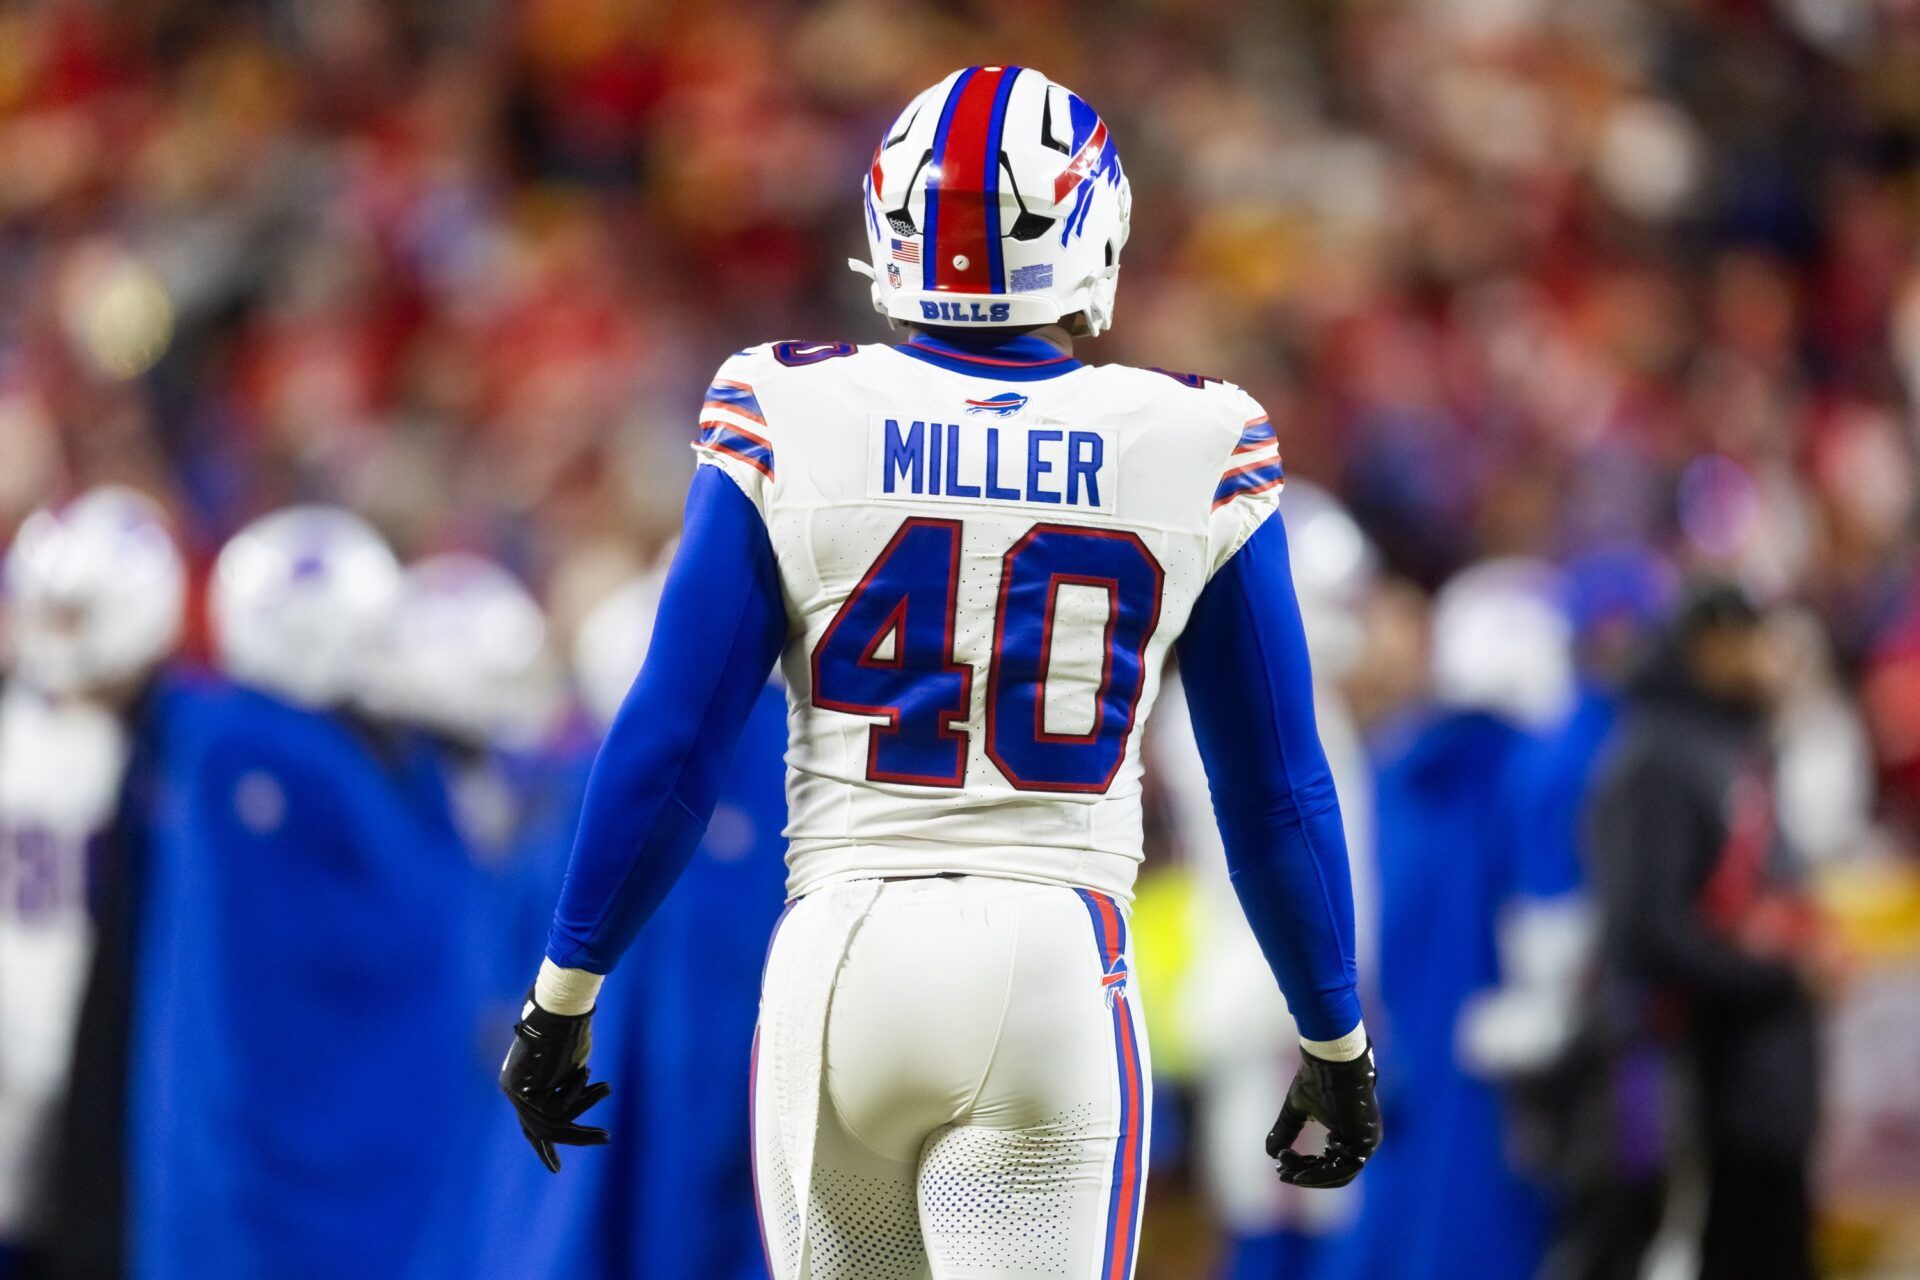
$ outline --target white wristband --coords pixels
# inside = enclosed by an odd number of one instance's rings
[[[562,968],[544,957],[535,984],[534,1000],[541,1009],[564,1016],[579,1016],[593,1011],[604,977],[581,969]]]
[[[1368,1041],[1363,1021],[1346,1035],[1330,1041],[1316,1041],[1302,1037],[1301,1046],[1314,1056],[1326,1061],[1343,1062],[1356,1060],[1366,1051]]]

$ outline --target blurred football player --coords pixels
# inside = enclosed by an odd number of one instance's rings
[[[1609,547],[1582,554],[1569,562],[1563,576],[1575,662],[1574,702],[1565,718],[1518,752],[1509,779],[1513,899],[1502,908],[1499,935],[1500,984],[1471,1000],[1464,1013],[1461,1046],[1471,1068],[1491,1080],[1540,1081],[1549,1106],[1566,1103],[1568,1090],[1541,1077],[1575,1047],[1592,987],[1593,919],[1587,896],[1582,814],[1607,743],[1619,716],[1626,679],[1672,593],[1671,570],[1653,553],[1629,547]],[[1529,1138],[1551,1145],[1546,1129],[1536,1125]],[[1551,1160],[1546,1149],[1530,1154]]]
[[[359,702],[376,720],[421,731],[439,747],[455,822],[474,863],[491,909],[476,919],[476,977],[483,985],[481,1001],[517,1011],[525,972],[500,955],[497,911],[518,914],[527,891],[528,857],[552,864],[551,843],[565,837],[577,815],[578,789],[551,749],[565,710],[564,681],[550,650],[546,614],[525,585],[506,567],[481,555],[459,552],[428,556],[406,566],[392,623],[368,660]],[[535,878],[556,883],[558,872],[541,872]]]
[[[1299,1064],[1298,1034],[1233,893],[1221,840],[1206,798],[1205,771],[1178,698],[1156,715],[1149,746],[1183,851],[1201,879],[1194,930],[1196,955],[1182,991],[1180,1015],[1199,1069],[1200,1122],[1196,1137],[1210,1203],[1228,1230],[1221,1274],[1229,1280],[1313,1280],[1326,1238],[1350,1226],[1358,1211],[1358,1187],[1326,1192],[1305,1191],[1260,1176],[1263,1153],[1243,1138]],[[1317,487],[1294,479],[1279,504],[1291,538],[1294,576],[1313,670],[1318,727],[1338,791],[1354,883],[1357,946],[1363,985],[1373,977],[1372,770],[1339,679],[1359,657],[1364,641],[1361,612],[1377,572],[1377,556],[1363,531],[1336,499]]]
[[[1673,593],[1672,570],[1652,552],[1625,545],[1587,551],[1568,562],[1564,575],[1576,677],[1572,709],[1562,722],[1519,750],[1509,777],[1507,812],[1513,861],[1509,900],[1498,908],[1498,985],[1477,994],[1463,1007],[1459,1039],[1462,1059],[1473,1074],[1503,1085],[1510,1126],[1506,1147],[1518,1166],[1565,1193],[1555,1226],[1556,1243],[1542,1273],[1558,1280],[1594,1280],[1585,1269],[1596,1258],[1632,1250],[1622,1205],[1658,1204],[1658,1196],[1639,1197],[1640,1173],[1599,1157],[1612,1149],[1614,1079],[1603,1069],[1606,1016],[1599,1006],[1595,918],[1586,875],[1592,856],[1581,822],[1623,705],[1627,681]]]
[[[392,623],[369,658],[360,702],[379,720],[420,731],[433,743],[446,777],[451,814],[474,870],[476,895],[464,919],[470,948],[466,990],[443,989],[474,1018],[473,1034],[462,1039],[477,1051],[513,1023],[524,988],[526,955],[537,953],[564,866],[564,842],[577,818],[585,749],[570,746],[564,723],[564,685],[552,655],[546,616],[527,588],[505,566],[473,553],[446,553],[415,560],[404,571]],[[499,1132],[497,1107],[470,1106],[463,1095],[458,1171],[433,1199],[405,1276],[410,1280],[541,1274],[525,1264],[529,1258],[548,1263],[521,1234],[501,1229],[506,1201],[545,1190],[501,1158],[506,1139],[520,1143],[517,1129]],[[567,1262],[576,1277],[609,1274],[576,1256]],[[485,1071],[468,1069],[454,1085],[484,1087]]]
[[[1579,1203],[1591,1250],[1555,1275],[1590,1280],[1640,1275],[1655,1234],[1692,1237],[1685,1251],[1699,1280],[1809,1280],[1818,1274],[1812,1175],[1820,1143],[1820,999],[1845,981],[1850,962],[1806,887],[1804,864],[1781,817],[1772,717],[1785,686],[1786,658],[1772,615],[1736,584],[1708,580],[1691,584],[1630,684],[1618,732],[1597,778],[1586,816],[1606,987],[1613,999],[1605,1141],[1598,1151],[1612,1176],[1579,1189],[1612,1195]],[[1706,1181],[1694,1231],[1675,1231],[1687,1215],[1662,1213],[1671,1183]]]
[[[402,578],[392,553],[374,530],[345,510],[300,506],[244,527],[218,556],[210,601],[221,668],[236,683],[186,707],[168,723],[161,802],[143,908],[131,1104],[134,1253],[142,1276],[212,1278],[398,1275],[418,1241],[425,1210],[451,1171],[474,1030],[463,969],[470,954],[471,866],[452,820],[437,755],[416,738],[373,722],[353,706],[394,613]],[[409,1141],[392,1141],[392,1108],[403,1109]],[[396,1063],[409,1087],[395,1093]]]
[[[880,139],[864,182],[873,300],[910,331],[900,345],[782,342],[738,352],[707,389],[696,442],[700,462],[648,660],[600,752],[547,954],[501,1077],[541,1158],[557,1169],[556,1145],[606,1140],[581,1118],[609,1089],[587,1079],[588,1020],[604,974],[663,897],[699,842],[730,752],[777,658],[789,685],[788,894],[763,981],[753,1097],[756,1172],[771,1266],[777,1276],[1129,1276],[1138,1242],[1150,1108],[1148,1060],[1131,968],[1127,905],[1142,850],[1139,733],[1176,640],[1235,885],[1306,1042],[1303,1066],[1266,1141],[1286,1181],[1333,1186],[1355,1178],[1378,1142],[1370,1054],[1355,988],[1350,890],[1338,801],[1314,725],[1310,671],[1276,506],[1283,476],[1274,426],[1246,392],[1213,378],[1080,362],[1072,344],[1109,326],[1131,200],[1111,131],[1085,101],[1031,69],[987,65],[959,70],[911,102]],[[1322,1152],[1291,1150],[1310,1116],[1333,1131]]]
[[[52,1186],[59,1112],[71,1078],[76,1038],[100,925],[111,935],[114,925],[97,917],[124,859],[129,775],[144,773],[152,675],[180,636],[186,580],[182,562],[158,505],[134,491],[108,485],[27,518],[7,557],[5,573],[16,665],[0,687],[0,1277],[9,1274],[8,1256],[36,1243],[52,1250]],[[118,1200],[90,1204],[96,1235],[117,1239]],[[104,1108],[111,1131],[119,1113],[112,1100],[90,1092],[84,1102]],[[110,1175],[100,1197],[116,1195],[118,1182]]]
[[[619,1121],[647,1138],[625,1157],[635,1165],[637,1199],[604,1206],[609,1214],[636,1214],[639,1266],[628,1274],[659,1280],[765,1280],[768,1268],[759,1247],[747,1107],[750,1059],[767,938],[784,903],[786,697],[778,679],[766,681],[743,726],[704,837],[670,898],[653,914],[632,952],[626,1055],[637,1086],[617,1101]],[[663,582],[656,576],[612,596],[587,618],[575,645],[582,688],[599,723],[610,726],[645,656]]]
[[[1396,1130],[1368,1183],[1360,1229],[1342,1240],[1332,1275],[1378,1280],[1532,1280],[1548,1228],[1545,1198],[1510,1169],[1504,1155],[1505,1111],[1496,1086],[1470,1073],[1460,1057],[1461,1010],[1473,995],[1501,981],[1496,933],[1501,909],[1514,895],[1516,857],[1510,813],[1515,766],[1544,732],[1561,723],[1573,696],[1570,637],[1559,576],[1543,562],[1506,558],[1475,564],[1449,581],[1436,599],[1431,628],[1433,703],[1385,732],[1376,752],[1381,1010],[1389,1053],[1380,1094]]]
[[[596,1061],[610,1065],[626,1086],[608,1105],[609,1123],[644,1137],[584,1163],[556,1181],[525,1156],[524,1140],[508,1112],[480,1167],[474,1197],[474,1242],[464,1257],[433,1275],[676,1280],[765,1280],[750,1170],[746,1099],[749,1060],[766,939],[783,901],[785,696],[777,682],[769,681],[743,729],[705,835],[672,895],[642,930],[627,961],[632,978],[602,1003],[593,1025]],[[665,565],[610,592],[582,621],[573,648],[576,682],[597,738],[613,721],[646,653],[660,597]],[[538,953],[565,862],[548,869],[540,850],[528,849],[526,884],[542,898],[541,934],[522,949],[520,929],[508,929],[517,962]]]
[[[561,706],[561,679],[548,654],[546,621],[538,603],[508,569],[493,561],[470,553],[447,553],[416,560],[404,572],[394,619],[368,665],[362,701],[376,716],[425,728],[469,750],[536,746],[553,726]]]

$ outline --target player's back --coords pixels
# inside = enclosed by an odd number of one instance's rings
[[[1310,676],[1276,508],[1281,471],[1272,425],[1239,389],[1207,379],[1081,364],[1043,336],[1109,326],[1132,200],[1113,135],[1087,102],[1029,67],[964,67],[914,99],[881,138],[862,181],[874,308],[919,331],[898,347],[787,343],[741,352],[721,369],[701,413],[698,474],[647,662],[598,755],[547,953],[500,1080],[543,1164],[559,1169],[557,1147],[606,1140],[578,1119],[606,1090],[587,1082],[588,1021],[604,975],[685,864],[764,670],[780,655],[789,685],[789,904],[767,953],[753,1059],[754,1168],[769,1268],[782,1279],[942,1274],[1128,1278],[1133,1272],[1152,1123],[1144,1020],[1131,995],[1127,897],[1141,852],[1140,742],[1169,646],[1180,637],[1189,701],[1236,888],[1313,1053],[1268,1143],[1285,1147],[1309,1115],[1330,1125],[1325,1155],[1280,1152],[1282,1179],[1320,1186],[1351,1180],[1379,1138],[1352,963],[1350,899],[1338,803],[1313,724]]]
[[[698,448],[752,497],[767,523],[793,628],[782,658],[790,692],[789,780],[791,892],[868,875],[962,872],[1075,885],[1128,896],[1141,851],[1139,728],[1153,705],[1166,655],[1206,582],[1273,508],[1282,476],[1272,425],[1244,391],[1219,381],[1120,366],[1087,366],[1031,336],[987,348],[953,346],[923,333],[898,346],[785,343],[743,351],[726,363],[705,398]]]

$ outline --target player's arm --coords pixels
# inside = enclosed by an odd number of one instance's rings
[[[1178,645],[1182,676],[1236,895],[1301,1030],[1303,1066],[1267,1145],[1286,1181],[1315,1186],[1342,1185],[1356,1176],[1380,1139],[1372,1059],[1357,996],[1351,881],[1339,802],[1314,718],[1312,682],[1304,631],[1292,583],[1284,525],[1270,515],[1217,572],[1203,591]],[[1288,1149],[1308,1118],[1320,1119],[1331,1131],[1325,1153],[1309,1157]]]
[[[500,1078],[537,1153],[552,1170],[559,1167],[554,1143],[589,1145],[606,1141],[605,1130],[576,1124],[580,1114],[607,1094],[608,1085],[587,1083],[588,1024],[601,981],[687,865],[705,831],[737,740],[784,641],[787,623],[776,562],[761,513],[730,476],[711,464],[698,468],[688,498],[682,539],[669,572],[647,657],[595,760],[546,955]]]

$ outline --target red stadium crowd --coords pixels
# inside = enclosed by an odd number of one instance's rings
[[[973,4],[914,12],[867,4],[698,6],[580,0],[448,5],[65,2],[18,6],[0,19],[0,279],[12,304],[0,328],[9,521],[47,492],[123,477],[170,494],[202,544],[291,495],[340,497],[373,512],[408,546],[477,542],[550,579],[600,548],[671,524],[693,392],[726,350],[777,334],[879,339],[862,287],[840,264],[858,246],[857,175],[891,104],[948,65],[1014,51],[1105,104],[1128,153],[1140,217],[1119,326],[1098,355],[1230,373],[1279,413],[1291,471],[1334,483],[1404,571],[1430,583],[1473,555],[1637,538],[1738,567],[1767,588],[1813,596],[1850,662],[1900,653],[1912,486],[1906,385],[1920,361],[1920,307],[1912,261],[1920,19],[1903,5],[1547,5]],[[1891,726],[1888,765],[1912,763]]]

